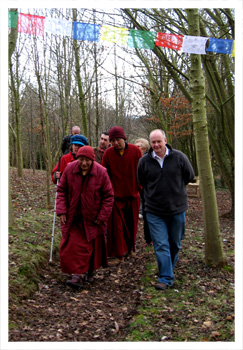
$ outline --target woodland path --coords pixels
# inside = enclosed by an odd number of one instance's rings
[[[9,320],[14,322],[14,326],[9,331],[9,342],[39,342],[54,341],[69,342],[122,341],[126,340],[130,332],[130,324],[144,302],[149,301],[152,296],[148,296],[143,280],[147,265],[155,262],[153,247],[145,247],[145,242],[143,236],[143,222],[140,218],[136,243],[136,256],[126,258],[123,264],[105,269],[101,268],[95,274],[95,280],[93,284],[85,283],[83,290],[74,290],[66,286],[65,281],[69,276],[61,273],[58,253],[54,255],[52,265],[47,261],[39,270],[41,280],[36,291],[28,298],[21,298],[17,304],[9,303]],[[202,211],[201,200],[197,198],[189,198],[189,209],[187,214],[186,233],[175,271],[176,280],[173,289],[179,288],[183,300],[184,291],[189,291],[196,277],[206,290],[205,299],[213,293],[217,296],[234,284],[234,275],[224,270],[206,270],[201,257],[204,251]],[[234,251],[234,220],[226,215],[231,205],[230,195],[228,191],[217,192],[221,229],[223,237],[225,251]],[[228,300],[227,313],[223,315],[218,308],[220,320],[222,316],[228,323],[233,321],[234,300]],[[23,186],[22,181],[14,181],[15,193],[22,193]],[[174,310],[173,319],[181,320],[183,316],[188,319],[188,315],[183,315],[178,308],[178,313]],[[156,272],[148,278],[150,286],[157,282]],[[16,200],[17,213],[22,214],[17,209],[25,207],[20,203],[20,194]],[[161,324],[154,323],[154,332],[155,336],[161,329]],[[199,241],[195,240],[194,234],[196,230],[203,236]],[[231,253],[229,263],[234,269],[234,257]],[[200,308],[201,300],[194,299],[193,304]],[[172,322],[171,315],[168,315],[168,322]],[[203,320],[198,319],[198,325],[202,324]],[[165,308],[169,305],[165,297]],[[22,194],[23,201],[27,197]],[[197,255],[199,259],[195,259],[195,251]],[[178,329],[172,329],[173,331],[178,333]],[[188,267],[193,269],[188,273]],[[46,180],[43,176],[43,185]]]

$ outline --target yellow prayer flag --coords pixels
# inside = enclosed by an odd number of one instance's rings
[[[233,42],[231,56],[234,57],[235,57],[235,39]]]
[[[107,41],[115,43],[118,43],[122,45],[126,45],[127,43],[129,31],[126,28],[116,27],[104,25],[103,27],[102,25],[101,36],[101,40]]]

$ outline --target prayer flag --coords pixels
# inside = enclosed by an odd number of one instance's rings
[[[101,40],[107,41],[115,43],[118,43],[122,45],[126,45],[127,43],[129,31],[125,28],[109,26],[107,25],[103,25],[105,26],[102,26],[101,36]]]
[[[72,30],[72,21],[65,20],[57,18],[46,17],[45,20],[45,32],[56,35],[69,36],[71,36]]]
[[[235,57],[235,39],[233,42],[231,55],[233,56],[231,57]]]
[[[209,46],[207,49],[207,51],[219,53],[231,54],[232,47],[233,43],[233,40],[227,39],[222,39],[210,38],[209,42]]]
[[[154,32],[145,31],[132,29],[129,32],[128,42],[128,46],[132,48],[145,49],[153,49],[155,44],[155,39],[156,33]]]
[[[99,42],[99,35],[100,25],[75,22],[73,24],[73,39],[76,40],[83,40]]]
[[[18,17],[17,31],[20,32],[28,34],[44,36],[44,21],[45,17],[28,14],[24,14],[20,13]]]
[[[197,54],[206,54],[206,43],[208,39],[207,37],[191,36],[184,36],[183,41],[182,47],[182,51],[186,53]]]
[[[169,49],[180,50],[182,47],[183,39],[183,35],[170,34],[166,33],[158,33],[155,45],[157,46],[171,48]]]
[[[9,11],[9,25],[7,25],[11,28],[17,28],[18,16],[18,12],[16,11]]]

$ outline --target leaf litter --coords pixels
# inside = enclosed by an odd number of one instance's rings
[[[19,285],[19,293],[14,285],[14,280],[22,263],[19,252],[24,250],[26,242],[31,241],[35,244],[41,244],[43,237],[51,239],[52,212],[45,209],[45,196],[46,177],[44,171],[38,171],[34,176],[31,170],[24,169],[23,178],[17,178],[15,169],[11,169],[11,185],[15,220],[21,220],[20,230],[26,233],[25,240],[19,241],[18,234],[9,234],[10,243],[9,290],[9,341],[72,341],[77,342],[94,341],[161,341],[165,342],[176,341],[234,341],[234,220],[226,215],[232,206],[229,191],[217,191],[220,221],[224,249],[228,260],[228,269],[211,269],[204,264],[203,259],[204,252],[202,206],[200,198],[189,198],[189,209],[187,214],[186,233],[175,272],[175,285],[165,293],[155,290],[153,286],[157,279],[157,268],[152,247],[146,247],[143,235],[143,221],[139,220],[135,257],[126,257],[123,264],[105,269],[101,268],[95,272],[93,284],[85,283],[83,290],[73,290],[65,285],[68,275],[61,273],[57,248],[51,265],[48,260],[48,245],[43,253],[46,257],[38,268],[38,282],[29,294],[24,293],[25,284]],[[28,212],[33,212],[33,217],[40,219],[40,225],[35,227],[35,233],[28,236],[28,231],[33,224],[30,220],[23,224],[24,219]],[[57,221],[55,239],[60,239],[60,227]],[[52,197],[54,202],[55,188],[52,184]],[[27,285],[32,276],[25,279]],[[134,336],[139,332],[139,337]]]

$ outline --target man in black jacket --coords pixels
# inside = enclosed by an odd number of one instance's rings
[[[159,272],[158,284],[154,285],[156,289],[163,290],[173,285],[174,276],[173,272],[178,256],[185,230],[185,213],[188,208],[186,186],[195,176],[194,171],[186,155],[180,151],[172,149],[167,143],[167,139],[163,130],[157,129],[150,132],[150,141],[151,147],[148,153],[143,156],[139,161],[138,168],[138,181],[143,187],[144,192],[145,208],[146,215],[157,261]]]
[[[70,135],[66,135],[63,139],[62,143],[61,148],[63,155],[68,154],[70,151],[70,144],[71,136],[78,134],[80,134],[80,128],[77,126],[73,126],[72,131]]]

